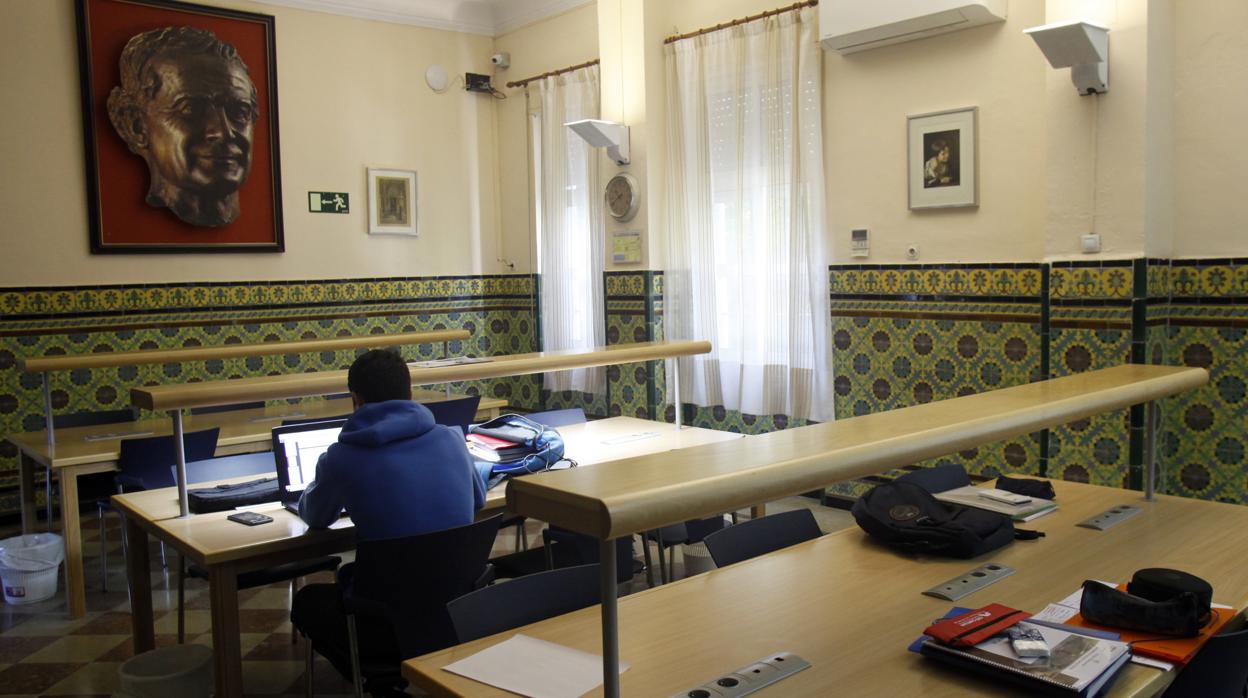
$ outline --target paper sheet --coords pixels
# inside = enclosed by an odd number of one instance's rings
[[[499,688],[534,698],[578,698],[602,684],[602,660],[601,656],[522,635],[517,633],[509,639],[444,667],[444,670]],[[629,668],[629,664],[621,660],[620,667],[621,674]]]
[[[1078,613],[1078,609],[1069,607],[1058,603],[1051,603],[1040,612],[1034,615],[1032,619],[1059,623],[1063,623]]]

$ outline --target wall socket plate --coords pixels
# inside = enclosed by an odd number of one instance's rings
[[[1081,246],[1081,251],[1086,254],[1100,253],[1101,249],[1101,242],[1099,234],[1094,233],[1090,233],[1081,236],[1080,240]]]
[[[912,244],[907,246],[906,251],[906,259],[913,261],[918,260],[920,255],[920,250],[918,244]]]

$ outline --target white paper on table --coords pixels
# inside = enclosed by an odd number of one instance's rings
[[[1057,604],[1078,610],[1081,605],[1083,590],[1082,586],[1066,597],[1057,602]],[[1094,580],[1106,586],[1116,588],[1117,584],[1100,580]]]
[[[1051,603],[1040,612],[1034,615],[1031,619],[1056,623],[1063,623],[1078,613],[1078,609],[1069,607],[1058,603]]]
[[[659,436],[659,432],[640,432],[602,440],[601,443],[605,445],[617,445],[630,442],[654,438]]]
[[[516,633],[509,639],[442,668],[447,671],[499,688],[532,698],[577,698],[603,684],[603,661],[601,656]],[[621,661],[619,665],[621,674],[629,668],[629,663]]]

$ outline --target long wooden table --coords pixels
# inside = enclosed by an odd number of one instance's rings
[[[1167,566],[1197,574],[1213,584],[1215,601],[1241,608],[1248,606],[1248,575],[1244,574],[1243,551],[1248,545],[1248,508],[1166,496],[1147,503],[1138,492],[1055,481],[1060,509],[1025,526],[1046,533],[1045,539],[1018,542],[973,561],[902,554],[874,543],[856,527],[749,561],[625,597],[619,601],[620,656],[632,666],[620,676],[623,695],[666,696],[679,694],[776,651],[793,652],[813,666],[760,692],[759,696],[911,696],[942,697],[1019,695],[1010,687],[927,661],[905,649],[929,623],[954,605],[920,593],[989,561],[1011,566],[1017,573],[956,602],[961,606],[978,607],[995,602],[1034,612],[1074,591],[1086,579],[1126,581],[1136,569]],[[517,632],[596,654],[602,652],[598,608],[590,608],[404,662],[403,672],[408,681],[438,696],[501,696],[510,694],[444,671],[442,667],[504,640]],[[1173,679],[1172,674],[1131,663],[1115,683],[1111,696],[1144,696],[1156,694]],[[1144,512],[1103,533],[1074,524],[1118,504],[1142,505]]]
[[[1147,402],[1146,442],[1155,443],[1157,400],[1207,383],[1209,373],[1204,369],[1149,365],[1125,365],[947,400],[766,434],[734,444],[713,444],[686,450],[677,459],[665,454],[628,460],[622,468],[544,473],[515,483],[507,492],[509,510],[599,538],[602,554],[601,576],[604,692],[612,698],[619,696],[618,635],[613,540],[619,537],[794,494],[1011,437],[1018,436],[1110,410]],[[1149,449],[1145,498],[1152,500],[1155,477],[1155,449]]]
[[[65,568],[68,608],[71,617],[80,617],[86,610],[78,487],[78,478],[89,474],[115,471],[122,438],[171,434],[170,421],[165,419],[150,419],[137,422],[61,429],[55,446],[49,446],[43,431],[8,435],[7,439],[19,448],[19,475],[23,532],[32,533],[36,527],[35,474],[38,468],[50,467],[60,481],[60,503],[65,552]],[[350,399],[336,399],[188,416],[185,422],[189,431],[220,427],[216,456],[271,449],[271,429],[285,419],[301,419],[344,415],[352,411]],[[496,398],[482,398],[477,416],[483,419],[494,418],[507,402]],[[414,397],[423,402],[436,402],[448,399],[442,392],[420,391]]]
[[[113,496],[114,504],[125,513],[129,554],[127,572],[130,588],[133,633],[136,653],[155,647],[149,562],[147,552],[149,536],[157,538],[209,571],[210,596],[217,693],[226,696],[242,695],[237,589],[237,574],[294,560],[346,550],[354,546],[353,526],[348,518],[341,519],[328,530],[312,530],[278,504],[258,509],[275,519],[271,524],[249,527],[226,521],[227,512],[181,517],[176,488]],[[726,440],[741,440],[740,434],[695,428],[677,429],[675,425],[621,417],[561,427],[567,456],[588,467],[644,453],[652,453]],[[505,502],[501,492],[492,491],[487,499],[487,509],[501,509]]]

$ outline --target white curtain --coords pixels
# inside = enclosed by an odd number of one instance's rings
[[[667,49],[669,251],[665,279],[665,335],[673,339],[710,339],[713,353],[681,360],[681,400],[762,415],[779,414],[822,421],[832,419],[831,367],[821,128],[821,59],[816,37],[815,10],[807,8],[668,44]]]
[[[566,122],[599,116],[598,69],[596,65],[540,80],[536,85],[538,99],[532,125],[540,295],[541,332],[544,350],[582,350],[605,344],[603,312],[603,268],[601,192],[599,182],[596,152],[564,126]],[[603,369],[582,369],[544,374],[544,389],[605,394],[605,375]]]

